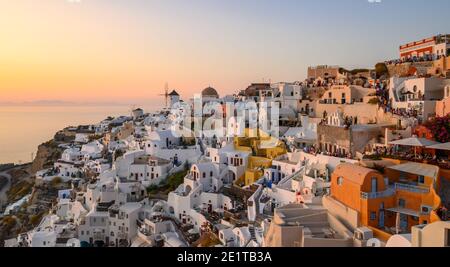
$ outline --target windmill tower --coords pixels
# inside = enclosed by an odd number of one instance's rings
[[[166,109],[168,105],[169,93],[169,87],[167,82],[166,81],[165,88],[165,92],[164,94],[160,94],[160,96],[164,96],[165,98],[165,105]]]

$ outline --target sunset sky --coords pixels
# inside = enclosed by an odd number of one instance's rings
[[[216,88],[221,94],[232,93],[247,86],[250,82],[304,80],[307,66],[322,64],[341,65],[348,68],[359,67],[372,67],[376,62],[397,57],[398,45],[449,31],[450,0],[384,0],[380,3],[371,3],[367,0],[219,0],[83,0],[79,3],[72,3],[68,0],[0,0],[0,102],[14,102],[44,100],[85,101],[129,101],[157,99],[167,81],[171,89],[175,88],[186,98],[210,85]]]

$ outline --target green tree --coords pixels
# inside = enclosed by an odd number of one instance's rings
[[[377,63],[375,66],[375,68],[376,74],[378,78],[384,76],[382,75],[386,75],[386,77],[389,73],[388,69],[385,63]]]

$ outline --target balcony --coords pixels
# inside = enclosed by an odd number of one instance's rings
[[[374,199],[383,198],[391,196],[395,194],[395,191],[392,189],[388,189],[388,190],[380,192],[366,193],[368,192],[361,192],[361,199]]]
[[[413,185],[397,183],[395,183],[394,188],[395,190],[402,191],[412,192],[413,193],[426,194],[430,192],[430,190],[429,188]]]

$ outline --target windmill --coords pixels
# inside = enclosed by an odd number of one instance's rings
[[[165,88],[165,92],[164,94],[160,94],[160,96],[164,96],[165,98],[165,105],[166,109],[168,105],[169,91],[169,87],[167,82],[166,81]]]

